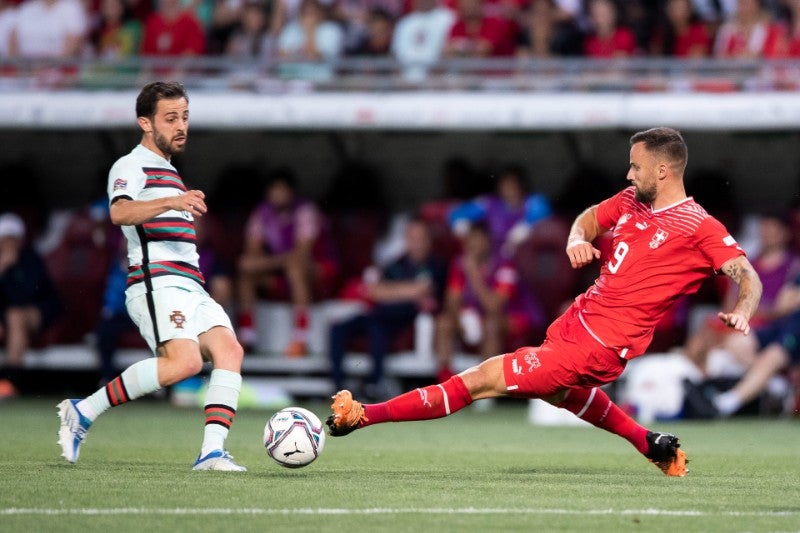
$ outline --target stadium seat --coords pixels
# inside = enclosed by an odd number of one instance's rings
[[[62,300],[65,311],[52,327],[43,335],[41,341],[45,344],[69,344],[83,342],[86,334],[92,331],[96,325],[101,307],[107,272],[110,265],[111,255],[106,242],[106,228],[103,222],[94,221],[86,212],[78,212],[71,218],[58,246],[46,255],[45,260],[49,271]]]
[[[544,307],[548,323],[559,315],[565,303],[575,296],[579,290],[577,285],[578,277],[575,270],[573,270],[565,253],[565,247],[570,228],[563,219],[553,216],[538,222],[533,228],[530,234],[517,248],[513,259],[519,273],[522,285],[528,288]]]

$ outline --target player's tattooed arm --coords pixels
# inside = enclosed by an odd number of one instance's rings
[[[725,324],[734,329],[741,331],[745,334],[749,333],[750,328],[749,321],[757,310],[762,292],[762,285],[757,273],[747,259],[743,255],[725,262],[721,269],[723,273],[732,279],[739,287],[739,292],[734,309],[729,313],[721,312],[717,315]]]

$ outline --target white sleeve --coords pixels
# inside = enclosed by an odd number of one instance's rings
[[[119,198],[128,198],[133,200],[137,199],[145,184],[146,176],[140,167],[131,161],[124,158],[115,163],[109,172],[107,190],[110,203]]]

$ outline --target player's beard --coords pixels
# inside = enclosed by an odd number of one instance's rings
[[[657,191],[655,184],[650,187],[644,188],[637,185],[635,187],[635,199],[640,202],[650,204],[654,201],[656,197]]]
[[[174,143],[174,138],[169,140],[155,129],[153,139],[156,146],[165,156],[169,157],[183,153],[185,149],[186,143],[185,144],[186,134],[180,134],[184,139],[184,144],[180,145]]]

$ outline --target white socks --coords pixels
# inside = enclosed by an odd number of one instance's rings
[[[200,453],[201,457],[206,455],[213,450],[222,449],[235,415],[238,404],[238,400],[241,388],[242,379],[240,373],[219,369],[213,369],[211,374],[205,400],[205,422],[204,437]]]
[[[127,368],[121,375],[114,379],[91,395],[77,404],[78,410],[87,418],[93,422],[97,417],[111,407],[133,400],[160,389],[158,377],[158,358],[152,357],[136,363]]]

